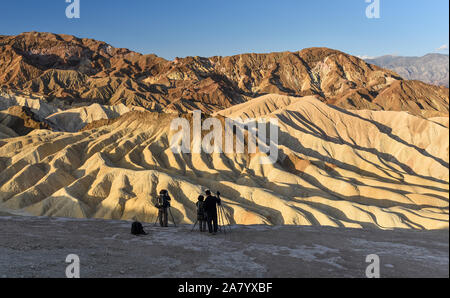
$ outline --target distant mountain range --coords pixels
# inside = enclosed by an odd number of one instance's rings
[[[366,62],[376,65],[380,67],[389,69],[394,71],[405,79],[412,80],[420,80],[427,83],[449,87],[449,55],[439,54],[433,53],[435,54],[428,54],[422,57],[407,57],[387,55],[371,59],[365,59]]]
[[[406,80],[393,71],[369,63],[357,57],[330,48],[309,48],[299,51],[262,54],[249,53],[225,57],[193,57],[177,58],[170,62],[153,54],[145,55],[125,49],[115,48],[104,42],[61,34],[29,32],[13,36],[0,36],[0,88],[7,91],[17,91],[43,96],[49,101],[62,99],[65,104],[76,105],[83,102],[87,104],[96,103],[107,105],[123,104],[127,106],[138,106],[148,110],[184,113],[197,109],[207,113],[213,113],[267,94],[287,95],[296,97],[315,96],[323,102],[348,109],[407,111],[415,115],[429,116],[438,113],[448,114],[449,89],[413,80]]]

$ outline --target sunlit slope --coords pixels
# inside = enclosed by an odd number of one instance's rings
[[[140,112],[127,113],[111,124],[78,133],[67,133],[36,130],[26,136],[0,139],[0,201],[4,208],[21,209],[36,215],[129,219],[135,217],[143,221],[152,221],[157,211],[150,200],[163,188],[168,189],[172,197],[172,212],[178,222],[191,223],[196,220],[195,204],[198,194],[206,189],[219,190],[222,194],[226,212],[236,224],[288,224],[360,227],[429,229],[448,228],[448,214],[449,186],[448,159],[449,137],[448,120],[437,118],[426,120],[404,112],[368,111],[351,111],[327,105],[312,97],[295,100],[284,99],[280,106],[255,111],[246,102],[240,112],[252,117],[275,117],[279,123],[279,159],[274,165],[262,165],[257,162],[259,154],[174,154],[168,146],[175,131],[170,131],[170,124],[175,115]],[[239,116],[239,108],[234,108],[233,116]],[[258,108],[265,105],[257,98]]]

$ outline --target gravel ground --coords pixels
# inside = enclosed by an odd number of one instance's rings
[[[191,226],[161,228],[145,224],[148,235],[136,237],[130,234],[130,222],[92,219],[84,220],[61,218],[29,217],[10,215],[4,212],[0,216],[0,278],[21,277],[65,277],[67,254],[77,254],[80,259],[81,277],[178,277],[182,278],[229,277],[357,277],[364,278],[367,265],[365,256],[376,253],[380,259],[380,277],[449,277],[449,231],[421,231],[399,230],[391,231],[351,229],[324,227],[282,226],[234,226],[225,234],[210,235],[196,231],[191,232]]]

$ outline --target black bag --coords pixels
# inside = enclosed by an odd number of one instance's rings
[[[146,235],[147,233],[145,232],[141,223],[137,221],[136,221],[132,223],[131,230],[131,234],[136,235]]]

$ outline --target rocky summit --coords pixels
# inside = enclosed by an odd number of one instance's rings
[[[139,106],[148,110],[183,113],[196,109],[211,113],[242,103],[266,94],[275,94],[299,97],[315,95],[323,102],[344,108],[358,110],[367,109],[374,110],[407,111],[415,115],[428,116],[448,115],[449,89],[416,81],[405,80],[398,74],[342,52],[326,48],[310,48],[295,52],[285,52],[265,54],[250,53],[227,57],[193,57],[179,58],[169,61],[152,54],[145,55],[125,49],[114,48],[104,42],[59,34],[30,32],[12,36],[0,36],[0,87],[5,90],[18,91],[44,96],[47,100],[62,99],[67,103],[95,103],[109,105],[123,104],[127,106]]]

